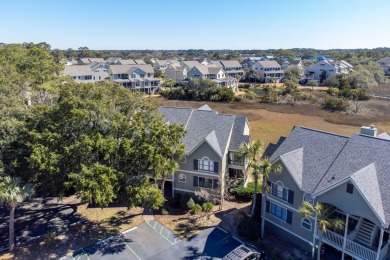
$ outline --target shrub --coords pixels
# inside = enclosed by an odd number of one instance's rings
[[[194,206],[192,208],[191,213],[195,215],[201,213],[202,211],[202,207],[198,204],[194,204]]]
[[[187,203],[186,206],[187,204],[187,209],[193,209],[195,205],[195,203],[193,199],[191,198],[190,198]]]
[[[317,80],[308,80],[306,84],[304,85],[309,86],[310,86],[314,87],[319,85],[319,84]]]
[[[249,182],[251,183],[248,183],[247,187],[239,186],[235,188],[231,191],[232,195],[238,200],[247,202],[252,200],[253,199],[254,189],[254,182]],[[257,189],[257,193],[261,193],[261,186],[259,182]]]
[[[204,202],[202,206],[203,212],[207,212],[207,213],[212,211],[214,207],[214,204],[211,202]]]
[[[169,210],[166,208],[162,208],[161,210],[161,214],[164,215],[169,215]]]
[[[326,97],[326,98],[323,104],[323,108],[332,111],[346,111],[350,104],[346,101],[344,99],[331,97]]]

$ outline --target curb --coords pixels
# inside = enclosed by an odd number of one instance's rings
[[[137,229],[137,226],[134,227],[129,229],[122,232],[121,233],[121,234],[125,234],[134,230]]]

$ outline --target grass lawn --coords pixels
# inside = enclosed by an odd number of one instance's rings
[[[110,236],[116,235],[123,231],[143,223],[142,213],[144,209],[140,208],[136,208],[129,210],[125,207],[110,207],[102,209],[93,207],[89,207],[85,204],[77,206],[77,212],[86,218],[88,220],[81,224],[72,227],[66,232],[62,234],[48,234],[43,238],[29,243],[25,246],[21,247],[16,247],[15,255],[15,259],[57,259],[63,256],[71,254],[76,251],[99,241]]]

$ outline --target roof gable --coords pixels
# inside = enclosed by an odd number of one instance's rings
[[[281,160],[288,170],[292,176],[296,183],[299,188],[302,189],[303,183],[303,148],[301,147],[291,152],[284,154],[280,157]]]

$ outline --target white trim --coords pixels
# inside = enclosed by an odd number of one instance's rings
[[[195,193],[195,191],[187,190],[186,189],[174,188],[174,190],[183,191],[184,192],[188,192]]]
[[[307,243],[311,246],[313,246],[312,242],[311,242],[300,236],[287,229],[266,218],[265,217],[265,221],[267,221],[276,226],[298,238]]]
[[[289,205],[284,204],[284,202],[288,202],[284,200],[283,200],[278,197],[273,196],[272,194],[268,194],[267,199],[268,199],[274,202],[279,204],[283,204],[282,206],[292,210],[296,212],[299,212],[299,210],[294,208],[295,207],[292,207]],[[280,199],[280,200],[273,199],[275,198],[273,197]]]
[[[220,177],[220,174],[218,173],[213,174],[204,172],[202,171],[192,171],[184,170],[178,169],[180,170],[175,171],[179,173],[182,172],[187,173],[191,173],[196,175],[200,174],[202,175],[216,177]]]
[[[184,173],[180,173],[178,176],[178,182],[181,183],[186,183],[187,175]],[[181,181],[180,179],[180,175],[183,175],[184,177],[184,181]]]
[[[330,191],[335,188],[336,188],[349,181],[351,179],[348,177],[343,180],[335,184],[320,192],[313,195],[313,198],[316,199],[317,197],[322,195]]]
[[[305,230],[312,231],[312,223],[310,219],[306,218],[302,218],[301,221],[301,227],[305,229]],[[304,221],[304,220],[308,220],[310,223],[310,229],[309,229],[302,225]]]

